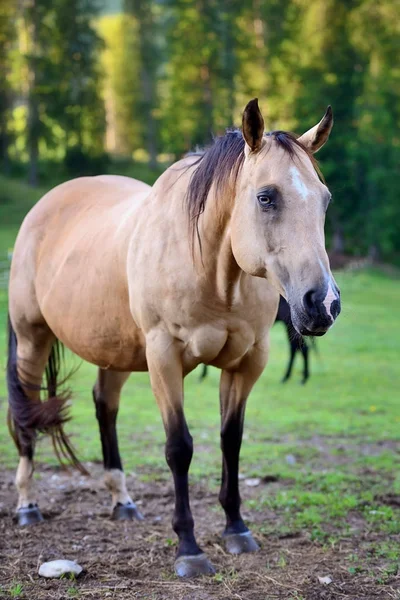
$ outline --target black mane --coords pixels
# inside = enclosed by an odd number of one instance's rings
[[[217,137],[209,147],[203,151],[193,153],[199,158],[194,164],[195,169],[190,180],[186,195],[186,202],[189,218],[192,242],[196,232],[200,243],[198,228],[198,219],[204,211],[208,195],[214,183],[216,193],[223,191],[230,179],[234,186],[243,164],[245,143],[241,130],[240,129],[227,130],[223,136]],[[321,175],[314,157],[302,143],[291,133],[283,131],[273,131],[264,135],[274,139],[280,147],[284,149],[292,159],[300,148],[307,154],[320,177]]]

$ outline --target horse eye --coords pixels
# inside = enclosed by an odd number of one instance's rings
[[[257,196],[257,198],[259,202],[262,206],[269,206],[273,204],[273,201],[271,197],[264,194],[261,194]]]

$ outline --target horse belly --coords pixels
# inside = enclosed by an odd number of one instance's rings
[[[147,369],[144,338],[141,332],[134,324],[129,314],[125,320],[121,315],[103,314],[94,310],[88,311],[81,305],[69,314],[64,314],[64,318],[60,319],[58,311],[43,310],[46,321],[58,339],[69,349],[83,359],[102,368],[123,371],[143,371]]]
[[[64,266],[45,291],[42,286],[38,285],[38,298],[42,313],[51,330],[62,343],[81,358],[102,368],[125,371],[146,370],[145,341],[141,330],[136,326],[129,309],[128,293],[125,286],[119,283],[117,276],[109,280],[104,274],[112,272],[104,267],[103,274],[93,266],[90,272]]]

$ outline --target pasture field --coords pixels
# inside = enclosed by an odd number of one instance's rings
[[[306,386],[300,385],[300,356],[291,380],[283,386],[280,382],[289,353],[283,325],[273,327],[270,362],[249,399],[241,458],[243,513],[261,547],[259,554],[236,557],[225,554],[219,535],[223,527],[223,514],[217,502],[220,468],[218,388],[218,371],[210,368],[208,378],[200,384],[198,370],[186,378],[186,413],[196,449],[191,468],[192,504],[199,541],[219,571],[214,577],[184,582],[173,576],[175,536],[170,525],[173,506],[173,488],[164,456],[164,435],[159,414],[150,390],[147,374],[133,374],[125,387],[119,417],[119,440],[130,489],[146,519],[140,523],[113,523],[108,520],[109,496],[102,484],[100,443],[91,395],[96,369],[83,362],[71,380],[74,396],[71,421],[66,427],[80,456],[92,474],[91,478],[65,474],[57,464],[48,439],[38,441],[36,476],[41,508],[49,520],[30,529],[17,529],[12,520],[16,496],[12,481],[18,457],[6,429],[6,289],[0,287],[0,598],[49,599],[213,599],[271,600],[277,598],[294,600],[400,598],[400,314],[400,279],[374,270],[336,273],[342,293],[343,312],[333,330],[317,341],[318,354],[311,352],[311,377]],[[61,557],[77,560],[86,571],[78,580],[42,581],[37,576],[38,562]],[[0,263],[13,243],[19,217],[32,201],[32,197],[4,221],[0,210]],[[77,357],[69,357],[69,364],[79,365]],[[321,577],[330,577],[331,583],[320,583]],[[24,196],[23,184],[17,184],[19,193]]]

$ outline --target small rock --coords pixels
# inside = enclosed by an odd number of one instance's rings
[[[318,575],[318,580],[320,584],[329,585],[331,582],[332,584],[332,579],[328,576],[319,577]]]
[[[290,454],[286,456],[285,459],[287,463],[287,464],[291,465],[295,465],[297,461],[294,455]]]
[[[261,479],[259,478],[248,478],[250,479],[245,479],[245,485],[249,486],[250,487],[255,487],[259,485],[260,485]]]
[[[39,569],[39,575],[43,577],[50,578],[59,578],[63,575],[72,574],[76,576],[76,577],[80,575],[83,570],[81,566],[74,561],[62,559],[48,562],[42,564]]]

